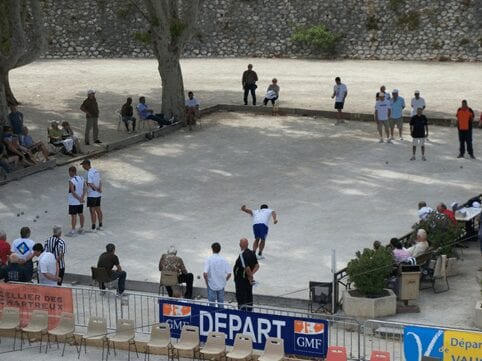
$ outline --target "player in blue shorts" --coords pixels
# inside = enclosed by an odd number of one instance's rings
[[[246,205],[242,205],[241,210],[242,211],[252,216],[253,222],[253,231],[255,239],[253,245],[253,252],[256,253],[259,245],[259,251],[257,257],[259,259],[263,259],[262,253],[264,249],[265,245],[265,241],[267,237],[268,231],[268,224],[271,217],[273,218],[273,223],[276,224],[278,223],[276,212],[268,207],[268,205],[264,204],[260,206],[260,209],[253,210],[246,207]]]

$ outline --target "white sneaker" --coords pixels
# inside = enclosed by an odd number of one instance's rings
[[[99,226],[95,229],[98,231],[103,231],[103,226]]]
[[[401,138],[398,140],[403,141],[404,140],[403,137],[399,137]]]
[[[75,236],[75,234],[76,234],[74,230],[70,230],[66,235],[66,236],[71,237]]]
[[[85,233],[84,229],[82,228],[81,227],[78,231],[78,234],[81,235]]]
[[[264,259],[266,258],[262,255],[258,255],[260,254],[256,255],[257,259],[260,260]]]
[[[384,143],[383,139],[381,138],[380,137],[379,143]]]
[[[391,138],[388,138],[387,141],[387,143],[391,143],[392,144],[393,143]]]

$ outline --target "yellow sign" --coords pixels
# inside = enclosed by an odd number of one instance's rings
[[[444,361],[482,361],[482,333],[445,330],[444,335]]]

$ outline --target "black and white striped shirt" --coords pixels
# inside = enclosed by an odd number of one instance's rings
[[[65,241],[60,238],[56,236],[51,236],[45,241],[44,250],[44,251],[52,253],[55,257],[59,263],[59,268],[61,269],[65,269],[65,266],[64,257],[58,259],[61,254],[65,255],[66,250]]]

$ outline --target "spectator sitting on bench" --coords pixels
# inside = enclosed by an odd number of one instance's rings
[[[136,119],[133,115],[132,97],[128,97],[126,100],[126,103],[122,105],[121,109],[121,113],[122,121],[124,122],[127,132],[130,132],[128,124],[130,122],[132,122],[132,132],[135,132],[136,124]]]
[[[42,141],[34,141],[32,137],[29,135],[29,131],[27,127],[23,127],[23,135],[19,135],[20,145],[23,147],[34,153],[41,151],[46,161],[48,161],[49,160],[47,147],[45,145]]]
[[[55,146],[60,147],[62,147],[65,154],[69,155],[73,155],[72,152],[74,143],[73,139],[63,139],[63,136],[62,131],[59,127],[59,122],[55,120],[51,122],[51,126],[48,130],[49,142]]]
[[[18,111],[16,106],[11,104],[10,109],[11,111],[8,116],[11,128],[14,134],[18,135],[22,135],[23,133],[24,128],[23,124],[24,120],[23,114],[19,111]]]
[[[429,246],[427,239],[427,234],[425,230],[423,229],[418,229],[415,244],[411,247],[406,250],[412,255],[410,256],[415,258],[423,254],[428,250]]]
[[[415,261],[412,257],[410,252],[402,246],[400,240],[396,238],[392,238],[390,241],[390,244],[392,248],[392,255],[397,265],[401,263],[412,263]]]
[[[146,119],[152,120],[158,123],[158,128],[162,128],[165,125],[169,125],[173,124],[172,122],[165,119],[163,114],[162,113],[154,114],[154,111],[145,102],[145,98],[146,97],[142,96],[139,99],[139,103],[136,107],[137,110],[139,115],[142,120],[148,120]]]
[[[4,130],[3,144],[6,146],[8,156],[18,156],[21,164],[25,166],[31,166],[36,164],[31,153],[27,149],[20,146],[19,141],[18,135],[13,134],[10,127],[6,126],[5,125]]]
[[[18,164],[19,158],[17,155],[13,155],[9,156],[7,153],[6,148],[3,143],[4,142],[0,142],[0,175],[3,171],[4,175],[5,175],[10,172],[17,168]]]
[[[72,139],[74,143],[73,149],[72,152],[75,153],[83,154],[82,150],[81,149],[79,138],[75,135],[73,130],[70,125],[68,121],[63,121],[61,125],[62,127],[62,139],[64,140],[68,139]]]

